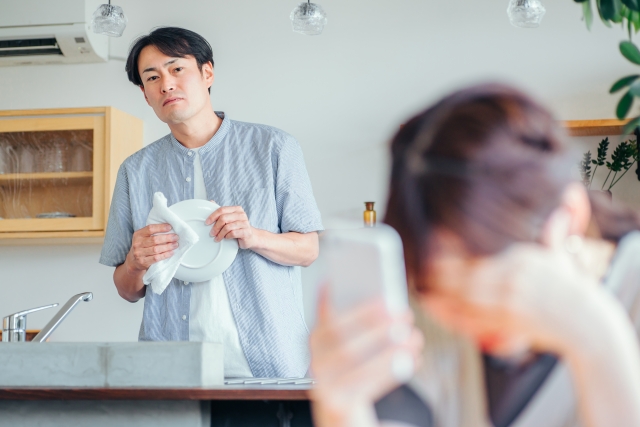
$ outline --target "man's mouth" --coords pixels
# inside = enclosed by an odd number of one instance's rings
[[[163,106],[165,106],[171,103],[173,103],[182,100],[182,98],[174,97],[172,98],[170,98],[164,101]]]

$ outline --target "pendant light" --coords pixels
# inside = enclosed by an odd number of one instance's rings
[[[92,15],[91,27],[94,33],[105,35],[112,37],[120,37],[125,29],[128,21],[121,7],[111,5],[111,0],[109,0],[109,4],[101,4]]]
[[[507,11],[511,24],[518,27],[525,28],[536,28],[539,26],[546,11],[545,7],[540,0],[510,0]]]
[[[326,14],[320,5],[313,3],[309,1],[300,3],[291,13],[290,18],[292,22],[293,31],[301,34],[310,35],[317,35],[321,34],[327,22]]]

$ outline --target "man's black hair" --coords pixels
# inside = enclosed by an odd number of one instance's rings
[[[125,68],[129,80],[134,84],[140,87],[144,87],[138,69],[138,59],[141,52],[146,46],[155,46],[162,54],[172,57],[185,57],[189,55],[194,57],[201,72],[203,64],[210,62],[214,64],[211,45],[203,37],[196,33],[186,29],[175,27],[161,27],[154,30],[148,35],[142,36],[135,40],[130,49]],[[210,88],[208,90],[210,94]]]

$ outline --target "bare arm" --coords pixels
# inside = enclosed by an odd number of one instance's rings
[[[256,237],[256,243],[250,249],[270,260],[281,265],[292,266],[301,266],[306,267],[312,264],[318,256],[319,248],[318,234],[315,232],[305,234],[293,232],[278,234],[271,233],[267,231],[253,228],[253,233]]]
[[[582,333],[575,334],[564,352],[565,359],[574,377],[581,415],[587,427],[613,426],[640,426],[640,352],[634,331],[623,309],[611,296],[602,292],[599,300],[593,302],[593,312],[598,312],[598,317],[591,322],[586,312],[584,317],[574,314],[580,317],[583,325]]]
[[[156,234],[170,231],[171,227],[167,224],[155,224],[142,228],[134,233],[132,241],[132,246],[124,263],[115,268],[113,279],[120,296],[130,302],[135,302],[145,296],[146,288],[143,282],[143,276],[151,265],[164,259],[171,257],[178,246],[178,236],[175,234]]]
[[[292,232],[277,234],[252,227],[247,216],[242,207],[238,206],[226,206],[218,209],[206,220],[207,225],[215,222],[210,234],[219,242],[224,239],[238,238],[239,246],[243,249],[249,249],[278,264],[289,266],[309,266],[315,261],[319,252],[319,242],[317,232],[305,233]]]

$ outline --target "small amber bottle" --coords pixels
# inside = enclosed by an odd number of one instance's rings
[[[374,227],[376,224],[376,212],[374,209],[374,202],[365,202],[365,205],[366,209],[363,214],[364,218],[364,223],[365,227]]]

